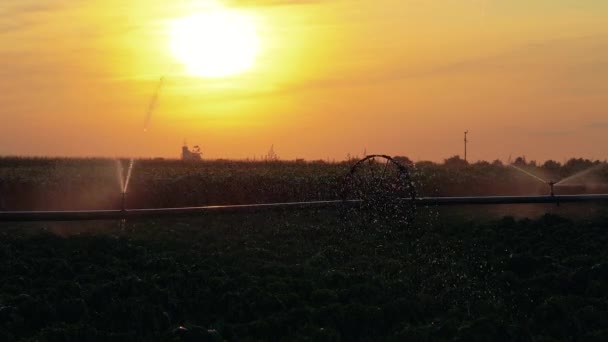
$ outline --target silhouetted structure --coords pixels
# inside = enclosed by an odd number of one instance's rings
[[[199,146],[194,146],[192,150],[191,151],[185,143],[182,149],[182,157],[181,155],[182,160],[201,160],[202,158],[202,153]]]
[[[464,161],[467,162],[467,147],[468,139],[467,141],[468,130],[464,132]]]

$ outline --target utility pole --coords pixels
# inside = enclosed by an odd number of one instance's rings
[[[464,161],[467,162],[467,147],[468,139],[467,141],[468,130],[464,132]]]

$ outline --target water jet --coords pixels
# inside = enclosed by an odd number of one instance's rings
[[[576,180],[580,179],[592,173],[605,167],[606,165],[605,163],[601,163],[599,164],[591,167],[576,173],[563,179],[557,183],[555,184],[560,185],[573,185],[573,181]]]
[[[510,164],[507,166],[509,166],[531,177],[538,181],[543,183],[546,184],[549,182],[538,176],[519,167],[514,165],[515,164]]]

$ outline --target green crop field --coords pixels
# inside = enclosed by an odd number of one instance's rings
[[[0,223],[0,341],[172,341],[358,341],[493,340],[516,341],[589,340],[604,341],[608,338],[608,213],[603,205],[540,206],[464,207],[444,209],[421,207],[415,221],[406,226],[381,217],[365,220],[350,220],[334,210],[275,211],[271,213],[226,214],[194,218],[88,222]],[[349,164],[209,162],[138,161],[130,193],[132,206],[169,206],[336,198]],[[12,210],[116,207],[119,191],[113,161],[101,160],[3,159],[0,176],[3,206]],[[519,188],[531,185],[531,193],[547,190],[505,166],[480,164],[463,167],[433,164],[418,166],[416,180],[423,192],[439,195],[492,193],[520,181]],[[496,178],[506,184],[486,189]],[[69,196],[85,192],[75,200]]]
[[[203,219],[120,222],[106,222],[3,225],[0,235],[0,339],[8,341],[13,339],[50,341],[121,340],[312,340],[316,341],[427,340],[567,340],[575,338],[600,341],[608,338],[608,233],[606,216],[574,221],[549,214],[533,220],[507,218],[477,222],[435,212],[434,222],[425,224],[423,234],[412,234],[391,225],[365,226],[343,226],[332,212],[316,212],[228,215]]]
[[[295,162],[252,162],[220,160],[216,161],[188,162],[174,160],[136,160],[128,191],[127,204],[129,208],[144,208],[302,201],[327,200],[339,199],[344,186],[344,180],[354,162],[327,163],[322,161],[301,163]],[[120,207],[121,187],[117,172],[116,161],[109,159],[0,158],[0,210],[59,210],[82,209],[115,209]],[[417,163],[412,173],[413,180],[420,195],[425,196],[516,195],[549,194],[547,185],[513,168],[497,163],[481,162],[469,165],[463,164],[461,160],[448,160],[443,164],[424,162]],[[546,179],[556,181],[596,166],[602,167],[578,182],[587,186],[584,192],[608,192],[608,170],[603,162],[573,159],[562,165],[546,164],[540,167],[523,163],[521,167]],[[122,165],[126,168],[128,161],[122,160]],[[563,188],[563,192],[569,192],[568,186]]]

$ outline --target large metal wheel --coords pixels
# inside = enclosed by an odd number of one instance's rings
[[[345,203],[345,219],[377,225],[409,225],[415,217],[416,211],[415,201],[417,194],[409,167],[400,163],[389,156],[383,155],[370,155],[360,160],[352,166],[350,171],[345,180],[341,198]]]

